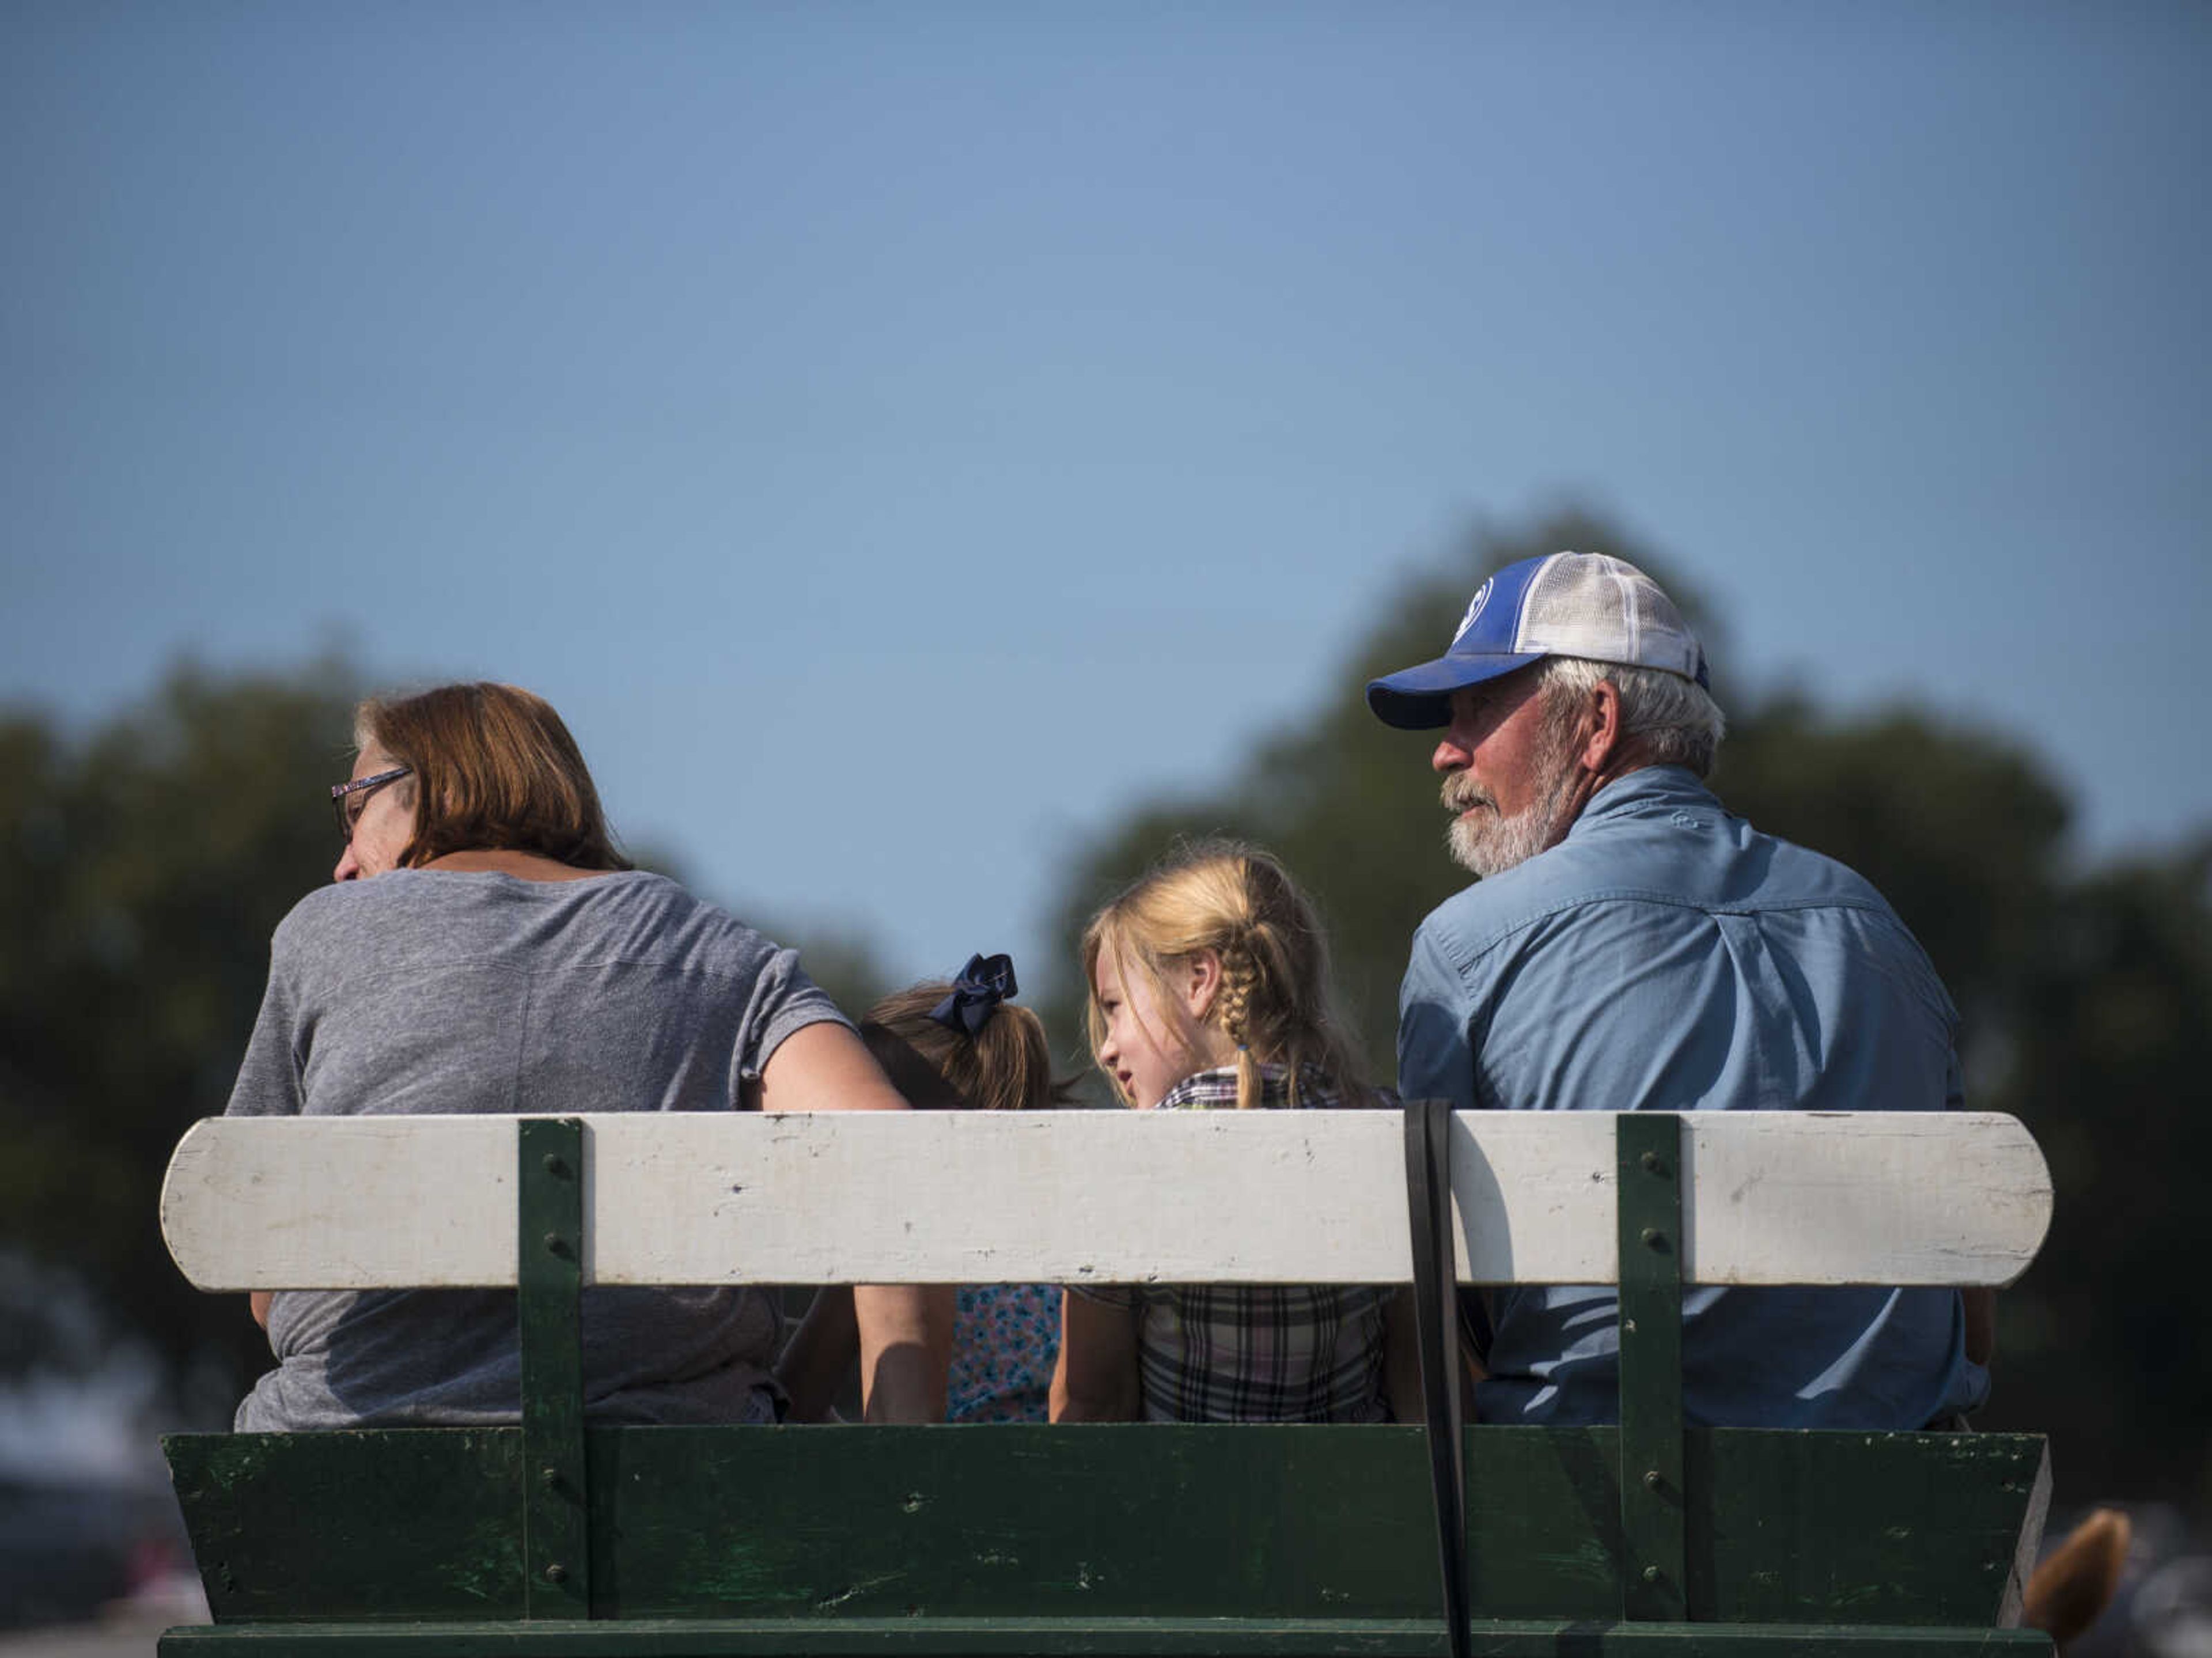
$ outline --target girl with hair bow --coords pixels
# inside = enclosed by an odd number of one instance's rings
[[[924,982],[885,997],[870,1009],[860,1025],[860,1037],[900,1093],[917,1109],[1046,1110],[1064,1102],[1064,1088],[1052,1078],[1048,1043],[1042,1022],[1032,1011],[1008,1004],[1018,988],[1010,957],[974,955],[954,981]],[[1043,1284],[933,1287],[929,1329],[947,1335],[932,1357],[946,1373],[948,1422],[1045,1421],[1059,1339],[1059,1291]],[[849,1288],[829,1285],[819,1291],[776,1369],[791,1400],[790,1419],[808,1422],[835,1420],[830,1404],[860,1351]]]

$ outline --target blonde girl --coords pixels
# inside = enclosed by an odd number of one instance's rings
[[[1137,1109],[1344,1108],[1389,1102],[1359,1078],[1358,1061],[1332,1010],[1325,939],[1311,906],[1278,859],[1254,847],[1216,841],[1182,850],[1112,901],[1088,925],[1082,941],[1092,1054],[1127,1104]],[[1174,1420],[1374,1421],[1419,1418],[1411,1312],[1396,1286],[1137,1286],[1071,1289],[1063,1296],[1061,1355],[1053,1391],[1054,1420]]]
[[[1054,1080],[1045,1029],[1036,1013],[1007,1002],[1018,990],[1010,957],[978,955],[953,981],[922,983],[885,997],[871,1008],[860,1026],[860,1037],[899,1093],[916,1109],[1042,1110],[1061,1104],[1064,1090]],[[930,1330],[949,1332],[949,1344],[938,1350],[934,1362],[946,1379],[945,1420],[955,1422],[1045,1421],[1059,1339],[1058,1291],[1044,1284],[990,1284],[931,1289]],[[858,1353],[849,1289],[833,1285],[819,1291],[777,1368],[796,1420],[825,1421],[834,1395]]]

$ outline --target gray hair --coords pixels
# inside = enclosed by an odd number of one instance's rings
[[[1702,779],[1708,774],[1725,728],[1725,717],[1709,693],[1690,678],[1666,670],[1607,663],[1568,656],[1546,657],[1539,669],[1538,682],[1554,734],[1562,737],[1597,683],[1610,681],[1620,692],[1623,736],[1636,738],[1649,763],[1683,766]]]

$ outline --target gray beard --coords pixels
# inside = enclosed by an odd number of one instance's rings
[[[1504,872],[1546,850],[1562,838],[1569,824],[1564,821],[1565,800],[1574,780],[1573,768],[1562,765],[1545,795],[1510,818],[1498,817],[1493,809],[1490,817],[1455,816],[1447,829],[1447,845],[1453,859],[1480,878]]]

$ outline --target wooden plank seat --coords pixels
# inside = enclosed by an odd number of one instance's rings
[[[595,1427],[582,1421],[574,1310],[581,1284],[938,1282],[1395,1282],[1409,1278],[1406,1153],[1396,1113],[1070,1114],[222,1119],[197,1124],[177,1149],[163,1196],[163,1229],[180,1267],[204,1289],[519,1285],[525,1418],[517,1427],[168,1436],[164,1442],[216,1623],[166,1634],[163,1653],[922,1654],[1447,1653],[1428,1431],[1419,1426]],[[1685,1429],[1674,1351],[1648,1312],[1690,1284],[2003,1284],[2026,1269],[2049,1224],[2049,1176],[2033,1142],[2012,1119],[1984,1114],[1466,1114],[1449,1118],[1449,1237],[1461,1283],[1622,1283],[1624,1427],[1474,1426],[1465,1434],[1465,1580],[1473,1650],[1497,1654],[2040,1652],[2048,1640],[2014,1625],[2050,1485],[2041,1436]]]

